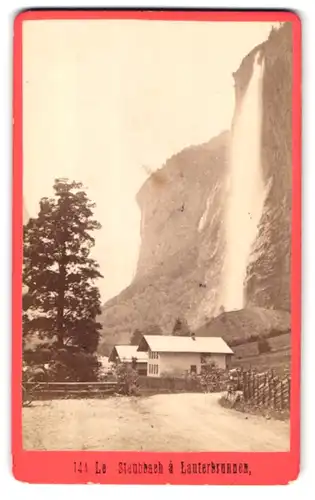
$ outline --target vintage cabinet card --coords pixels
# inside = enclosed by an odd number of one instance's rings
[[[17,480],[33,483],[213,484],[286,484],[298,477],[300,436],[300,335],[301,125],[301,23],[296,14],[287,11],[117,10],[28,10],[15,17],[14,38],[13,368],[12,396],[13,410],[13,473]]]

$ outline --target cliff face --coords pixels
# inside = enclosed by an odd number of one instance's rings
[[[291,232],[292,161],[292,33],[291,24],[286,24],[280,30],[272,32],[268,40],[263,46],[262,52],[265,62],[265,69],[263,87],[263,114],[262,147],[261,155],[264,175],[266,184],[270,182],[270,189],[266,200],[257,238],[254,246],[252,260],[248,267],[246,289],[247,305],[254,305],[277,309],[290,310],[290,292]],[[240,71],[237,79],[242,77]]]
[[[219,294],[225,245],[224,226],[224,209],[225,183],[228,173],[229,133],[224,133],[205,144],[188,148],[169,159],[164,166],[147,180],[138,194],[137,200],[141,210],[141,245],[136,275],[132,284],[119,295],[104,305],[101,320],[104,330],[101,345],[128,342],[134,328],[144,329],[151,324],[159,324],[166,333],[170,333],[177,317],[185,317],[192,328],[198,328],[220,311]],[[246,295],[246,306],[290,310],[290,245],[291,223],[291,78],[292,54],[290,25],[286,25],[276,32],[272,32],[268,40],[252,51],[243,61],[238,71],[234,74],[236,93],[236,109],[240,104],[250,79],[255,55],[258,50],[264,58],[262,151],[261,156],[265,182],[270,186],[244,284]]]
[[[100,321],[103,325],[103,341],[111,344],[129,342],[132,331],[137,328],[141,330],[152,325],[160,325],[165,332],[171,331],[177,318],[185,316],[191,326],[196,327],[205,322],[215,313],[219,288],[223,256],[223,187],[227,164],[229,133],[224,133],[205,144],[188,148],[170,158],[160,170],[149,178],[140,191],[137,198],[141,211],[141,245],[136,276],[132,284],[119,295],[105,304]]]
[[[202,246],[211,245],[202,260],[207,258],[217,246],[214,242],[218,240],[222,216],[222,183],[227,167],[228,134],[226,133],[213,139],[208,143],[200,146],[188,148],[180,153],[175,155],[167,161],[163,168],[150,177],[139,192],[137,199],[141,212],[141,239],[142,243],[139,255],[136,279],[140,278],[151,272],[169,274],[175,267],[180,265],[183,257],[187,258],[195,253],[194,259],[197,264],[201,257],[199,251]],[[201,265],[195,279],[203,283],[206,269]]]

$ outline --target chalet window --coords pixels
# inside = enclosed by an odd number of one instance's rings
[[[158,365],[154,364],[153,366],[152,364],[152,370],[153,374],[156,374],[154,375],[158,374]]]
[[[190,367],[190,371],[191,373],[195,373],[196,374],[197,373],[197,369],[196,365],[191,365]]]

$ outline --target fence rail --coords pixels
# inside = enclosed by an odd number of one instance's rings
[[[112,381],[110,382],[27,382],[23,383],[23,387],[32,394],[33,399],[37,400],[52,399],[59,399],[97,397],[101,397],[115,393],[117,389],[117,381]]]

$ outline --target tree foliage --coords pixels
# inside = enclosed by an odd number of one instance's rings
[[[131,337],[130,341],[130,345],[134,345],[138,346],[140,342],[143,335],[143,334],[139,329],[135,329]]]
[[[175,322],[173,330],[173,335],[176,336],[190,336],[191,333],[190,330],[187,320],[184,318],[178,318]]]
[[[138,395],[138,374],[134,367],[128,363],[123,363],[116,364],[115,373],[115,377],[117,381],[118,387],[118,393],[126,395]]]
[[[225,375],[224,370],[217,367],[215,363],[211,363],[202,367],[201,373],[199,377],[200,379],[200,383],[202,387],[205,392],[217,392],[222,391],[225,385]]]
[[[53,187],[54,197],[41,199],[38,216],[30,219],[24,227],[24,259],[23,282],[27,287],[27,291],[23,297],[23,335],[36,334],[50,338],[56,336],[56,345],[59,349],[71,345],[92,354],[97,348],[101,326],[95,319],[100,312],[100,294],[94,280],[102,277],[97,262],[89,255],[95,243],[91,233],[102,226],[93,218],[94,204],[89,200],[81,183],[71,182],[67,179],[56,179]]]

